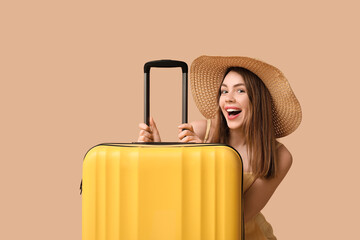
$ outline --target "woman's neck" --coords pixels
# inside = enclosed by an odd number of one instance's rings
[[[246,145],[246,139],[245,134],[243,129],[229,129],[229,144],[234,147],[245,147]]]

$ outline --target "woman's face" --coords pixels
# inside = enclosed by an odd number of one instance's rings
[[[230,71],[225,77],[223,82],[220,88],[221,91],[219,101],[219,105],[224,116],[227,122],[228,127],[231,129],[238,129],[242,127],[244,123],[246,114],[249,114],[249,100],[248,96],[247,91],[243,77],[238,73],[234,71]]]

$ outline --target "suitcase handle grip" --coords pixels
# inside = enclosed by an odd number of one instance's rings
[[[155,61],[152,61],[145,63],[144,68],[144,121],[149,127],[150,107],[150,71],[151,67],[163,68],[167,68],[182,67],[182,123],[187,123],[188,119],[188,67],[186,63],[182,61],[170,60],[159,60]]]
[[[186,63],[182,61],[172,60],[155,60],[157,61],[152,61],[145,63],[144,68],[144,73],[150,73],[150,69],[151,67],[164,68],[168,68],[181,67],[183,73],[187,73],[188,71],[188,67]]]

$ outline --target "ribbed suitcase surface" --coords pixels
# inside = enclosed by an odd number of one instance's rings
[[[235,240],[243,239],[242,203],[242,163],[239,154],[233,149],[225,145],[215,144],[176,144],[172,145],[132,144],[102,144],[93,148],[86,154],[83,165],[82,202],[82,240],[89,240]]]

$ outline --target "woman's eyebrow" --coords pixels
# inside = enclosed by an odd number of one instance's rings
[[[233,87],[241,86],[245,86],[245,84],[243,83],[237,83],[239,84],[235,84]],[[227,87],[227,85],[223,83],[223,84],[220,85],[222,86]]]

